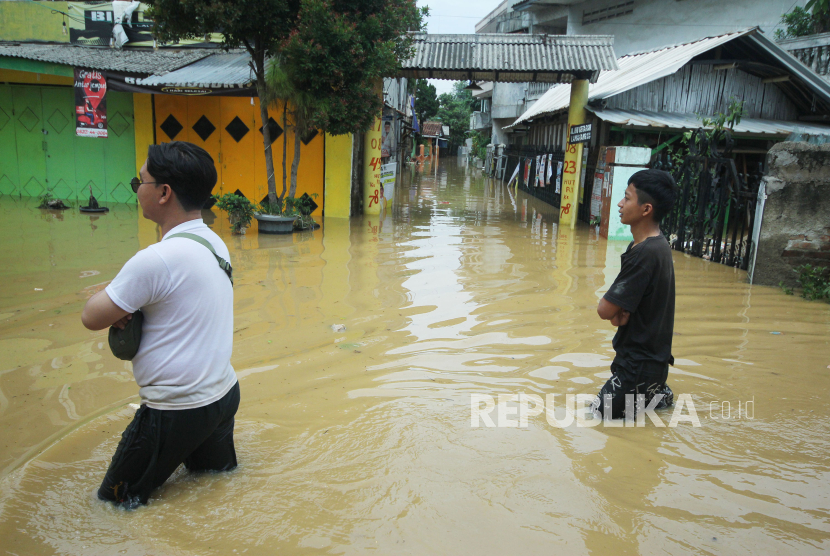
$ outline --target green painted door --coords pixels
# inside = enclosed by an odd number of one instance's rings
[[[45,122],[46,160],[46,177],[49,191],[58,199],[77,200],[77,189],[75,167],[75,153],[74,96],[72,88],[60,87],[45,87],[41,89],[43,113]]]
[[[130,180],[135,176],[135,143],[133,97],[132,93],[126,93],[109,91],[106,95],[108,137],[104,140],[104,156],[106,180],[107,201],[123,203],[127,202],[136,203],[136,197],[129,184]]]
[[[44,126],[40,87],[13,86],[12,89],[17,157],[19,176],[18,193],[24,196],[37,197],[46,193],[47,187]]]
[[[14,110],[12,88],[7,85],[0,85],[0,194],[5,195],[18,194],[18,187],[19,181],[14,119],[13,118]]]
[[[74,137],[75,170],[78,200],[82,206],[86,206],[91,192],[99,202],[103,203],[108,200],[106,196],[106,182],[104,152],[106,138],[82,137]]]

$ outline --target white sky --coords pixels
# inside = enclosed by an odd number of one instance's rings
[[[417,0],[417,6],[422,7],[429,7],[431,13],[427,19],[427,32],[431,33],[452,34],[471,34],[475,32],[475,25],[500,4],[503,0]],[[436,87],[438,96],[439,94],[452,91],[452,81],[446,80],[428,80]]]

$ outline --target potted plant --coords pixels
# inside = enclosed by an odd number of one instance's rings
[[[278,197],[272,203],[267,196],[266,199],[257,207],[257,211],[254,215],[258,222],[258,229],[260,233],[277,234],[292,233],[293,227],[296,216],[290,208],[292,205]]]
[[[316,206],[313,200],[319,195],[315,193],[309,194],[304,194],[301,198],[287,197],[285,201],[286,211],[296,215],[296,219],[293,226],[298,230],[303,230],[314,229],[319,226],[310,215]]]
[[[249,227],[254,215],[254,207],[246,197],[232,193],[228,193],[220,197],[216,197],[216,206],[220,209],[228,213],[233,233],[238,234],[245,234],[246,228]]]

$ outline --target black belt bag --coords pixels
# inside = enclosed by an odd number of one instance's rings
[[[108,340],[109,346],[114,356],[120,359],[129,361],[133,359],[137,353],[140,344],[144,317],[142,312],[139,310],[133,313],[132,319],[128,321],[123,329],[111,326],[109,330]],[[209,249],[216,259],[220,267],[227,275],[233,286],[232,268],[230,264],[216,253],[212,245],[205,239],[197,235],[188,233],[179,233],[170,236],[166,239],[181,237],[193,240]]]

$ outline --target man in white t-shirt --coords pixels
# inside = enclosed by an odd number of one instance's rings
[[[147,502],[152,491],[162,485],[182,462],[192,471],[219,471],[233,469],[237,464],[233,440],[234,417],[240,401],[238,381],[231,363],[233,320],[233,293],[229,251],[221,239],[202,222],[201,209],[218,179],[213,160],[202,148],[182,141],[150,146],[147,160],[132,184],[145,217],[160,225],[163,240],[141,251],[129,260],[111,283],[87,302],[82,315],[82,324],[93,331],[115,326],[122,329],[139,308],[144,316],[140,346],[132,361],[142,403],[130,425],[126,428],[97,496],[130,507]],[[198,242],[205,239],[213,250]],[[197,237],[172,237],[186,233]],[[228,261],[224,270],[218,260]]]

